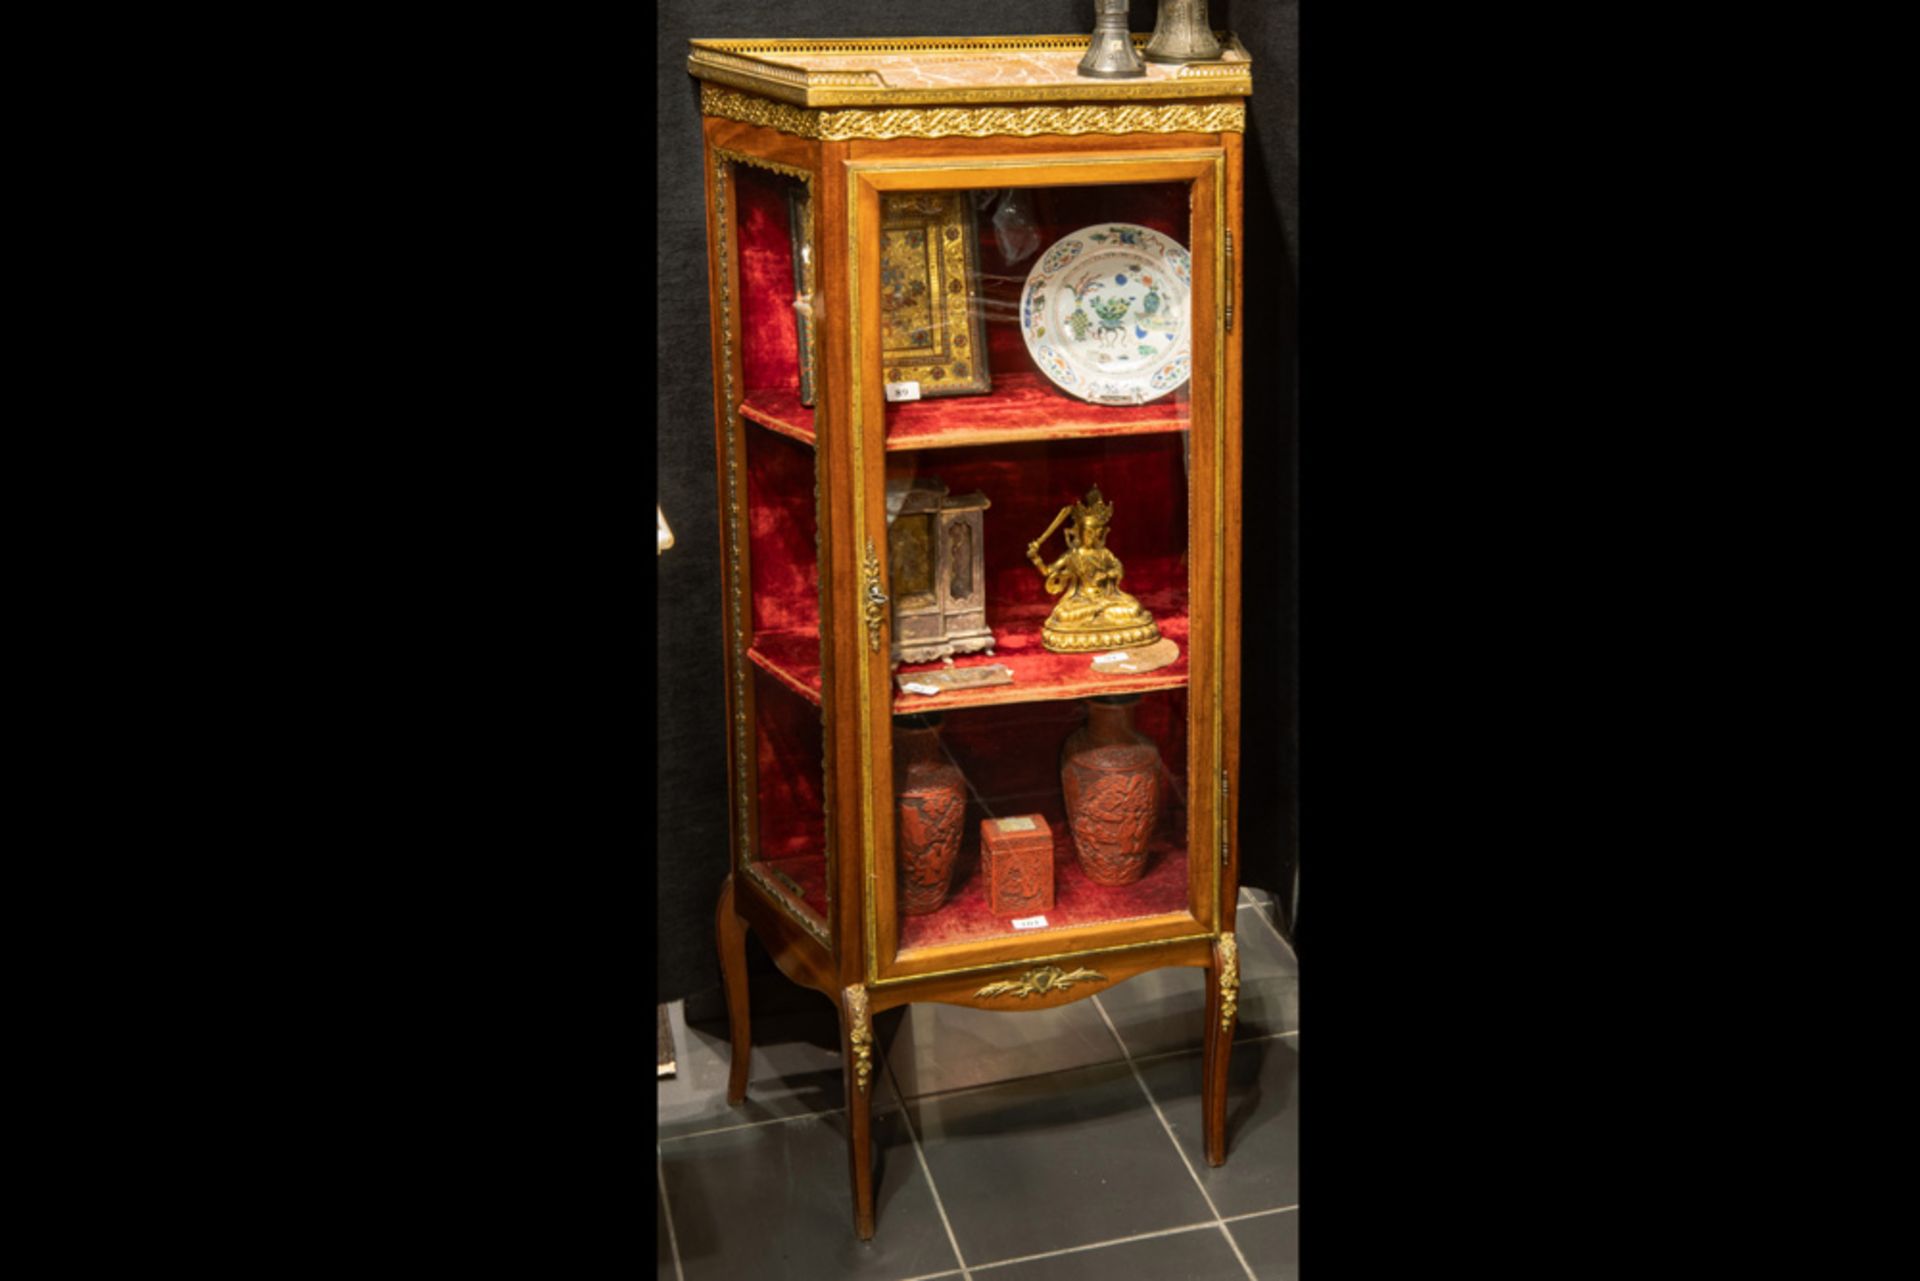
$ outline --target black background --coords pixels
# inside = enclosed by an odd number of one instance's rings
[[[706,244],[697,85],[686,72],[687,39],[694,37],[820,37],[1074,33],[1091,29],[1092,5],[1085,0],[997,0],[949,5],[862,0],[818,6],[768,2],[723,5],[667,0],[658,6],[656,57],[658,146],[657,436],[660,499],[678,543],[658,562],[659,642],[658,702],[659,806],[656,818],[660,939],[659,1000],[675,999],[719,982],[709,930],[718,883],[726,870],[728,827],[717,498],[711,424],[711,358],[705,283]],[[1296,287],[1298,243],[1298,16],[1296,4],[1216,0],[1208,12],[1214,28],[1235,31],[1253,59],[1255,84],[1246,139],[1245,328],[1246,587],[1243,638],[1244,715],[1240,854],[1242,883],[1289,892],[1297,847],[1295,526]],[[1131,29],[1153,31],[1155,0],[1133,0]]]

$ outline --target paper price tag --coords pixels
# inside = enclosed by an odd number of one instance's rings
[[[1016,930],[1044,928],[1048,925],[1047,918],[1043,915],[1030,917],[1013,919],[1010,924]]]
[[[884,384],[885,399],[890,402],[918,401],[921,397],[920,385],[918,381],[890,382]]]

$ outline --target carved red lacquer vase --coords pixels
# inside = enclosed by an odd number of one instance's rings
[[[930,714],[898,718],[895,729],[897,821],[896,840],[899,868],[899,910],[907,915],[923,915],[936,911],[947,899],[962,838],[966,808],[966,786],[960,770],[946,757],[938,735],[939,716]]]
[[[1158,812],[1161,759],[1157,746],[1133,729],[1133,710],[1140,696],[1100,696],[1087,700],[1088,722],[1068,738],[1062,752],[1061,774],[1069,824],[1079,864],[1090,881],[1107,886],[1131,885],[1145,873]]]

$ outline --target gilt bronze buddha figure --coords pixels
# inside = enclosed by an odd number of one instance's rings
[[[1149,644],[1160,639],[1155,621],[1136,599],[1118,588],[1124,571],[1121,562],[1105,545],[1114,509],[1113,504],[1103,501],[1097,483],[1088,493],[1085,501],[1063,507],[1046,532],[1027,546],[1029,559],[1044,577],[1048,593],[1061,596],[1042,628],[1043,648],[1056,653],[1078,653],[1119,649]],[[1071,517],[1065,532],[1068,551],[1049,565],[1040,557],[1039,548]]]

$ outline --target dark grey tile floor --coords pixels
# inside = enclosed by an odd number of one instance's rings
[[[748,1099],[739,1109],[724,1103],[727,1049],[725,1024],[686,1025],[674,1006],[678,1074],[659,1081],[657,1178],[658,1272],[663,1281],[806,1281],[847,1277],[910,1281],[990,1275],[994,1281],[1074,1281],[1079,1278],[1209,1278],[1295,1281],[1298,1273],[1298,968],[1263,895],[1249,890],[1238,912],[1243,987],[1228,1103],[1228,1161],[1216,1170],[1204,1161],[1200,1123],[1202,972],[1172,969],[1141,976],[1088,1000],[1052,1010],[1007,1015],[931,1004],[885,1013],[874,1020],[880,1060],[873,1099],[877,1233],[867,1244],[853,1236],[837,1020],[824,998],[815,1012],[756,1017]]]

